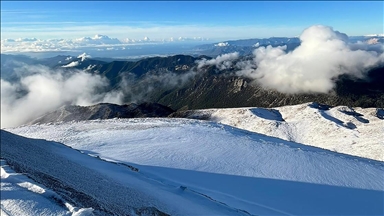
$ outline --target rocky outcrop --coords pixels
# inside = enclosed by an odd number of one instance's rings
[[[234,93],[238,92],[247,87],[247,81],[241,78],[238,78],[234,80],[234,86],[235,88]]]

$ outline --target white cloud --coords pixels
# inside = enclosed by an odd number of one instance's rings
[[[200,69],[208,65],[214,65],[220,70],[228,69],[233,65],[233,61],[239,58],[239,53],[237,52],[233,52],[235,53],[224,54],[217,57],[213,59],[208,60],[204,59],[200,60],[197,61],[198,67],[196,68]]]
[[[34,38],[19,38],[14,40],[17,42],[34,42],[39,40],[35,38]]]
[[[16,83],[11,83],[1,79],[1,127],[10,127],[22,124],[32,120],[47,112],[52,111],[65,104],[82,105],[89,105],[101,102],[107,102],[120,103],[122,93],[116,91],[108,93],[102,90],[108,84],[108,80],[98,75],[94,75],[78,70],[65,71],[59,69],[53,70],[44,66],[39,66],[23,65],[18,69],[23,71],[26,75],[22,77],[20,81]],[[26,94],[20,93],[20,89],[26,91]]]
[[[237,75],[243,76],[251,78],[264,87],[287,93],[316,92],[327,93],[335,86],[334,78],[342,74],[349,74],[353,76],[362,78],[368,69],[384,62],[384,54],[373,51],[360,50],[352,49],[348,41],[348,35],[333,30],[332,27],[317,25],[308,28],[304,30],[300,37],[301,45],[291,52],[286,53],[286,46],[274,47],[269,46],[257,48],[254,52],[254,57],[253,61],[241,62],[236,66],[242,70],[237,72]]]
[[[126,49],[126,46],[130,46],[146,44],[160,44],[172,42],[185,41],[207,41],[203,38],[198,37],[194,38],[184,38],[180,40],[174,41],[170,38],[158,41],[149,39],[149,37],[145,37],[142,39],[128,39],[128,38],[120,40],[116,38],[111,38],[105,35],[100,35],[98,34],[93,37],[82,37],[74,39],[49,39],[45,40],[33,38],[34,39],[5,39],[1,40],[1,53],[29,52],[41,52],[64,51],[68,51],[81,50],[85,48],[93,48],[103,50],[122,50]]]
[[[208,38],[216,40],[220,40],[239,39],[260,37],[258,38],[277,36],[277,35],[294,36],[298,34],[303,28],[302,26],[293,27],[291,26],[259,26],[255,25],[241,26],[216,26],[194,25],[149,25],[137,27],[126,25],[112,25],[108,24],[100,25],[93,25],[89,24],[85,25],[81,23],[77,23],[72,25],[66,24],[49,25],[42,27],[41,25],[15,26],[2,26],[2,38],[34,37],[42,39],[57,38],[71,39],[75,37],[80,38],[86,35],[106,34],[122,40],[127,37],[136,40],[142,39],[147,36],[154,41],[169,40],[172,36],[174,39],[179,38],[185,38],[197,40],[204,38]]]
[[[110,44],[117,45],[122,43],[121,41],[116,38],[111,38],[105,35],[96,34],[94,37],[84,37],[78,38],[72,41],[80,45],[86,46],[91,45],[103,45]]]

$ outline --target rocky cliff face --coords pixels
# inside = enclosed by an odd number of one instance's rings
[[[193,109],[216,108],[251,107],[274,107],[312,102],[316,102],[333,106],[344,105],[354,107],[384,107],[384,67],[371,72],[367,79],[361,80],[345,77],[341,77],[336,83],[336,88],[331,92],[327,94],[286,94],[278,92],[274,90],[265,89],[258,85],[253,83],[248,79],[233,76],[231,77],[219,75],[203,75],[196,78],[188,84],[181,88],[175,89],[160,97],[155,101],[171,107],[174,109]]]

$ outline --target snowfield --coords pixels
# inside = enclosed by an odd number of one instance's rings
[[[78,206],[84,206],[88,209],[92,208],[95,215],[160,215],[164,212],[173,215],[235,215],[237,210],[212,201],[200,195],[188,190],[183,190],[179,187],[170,187],[137,172],[131,167],[120,164],[106,162],[97,158],[88,156],[59,143],[23,138],[1,130],[2,143],[1,148],[1,156],[11,165],[35,180],[50,187],[61,195],[67,201]],[[14,203],[12,207],[18,212],[23,212],[27,215],[38,215],[39,212],[31,212],[27,210],[34,206],[32,202],[25,205],[18,205],[23,197],[17,192],[12,194],[16,200],[10,200],[5,197],[1,197],[1,201],[4,212],[11,212],[3,203],[10,202]]]
[[[286,140],[326,149],[337,152],[382,161],[384,161],[384,110],[375,108],[352,108],[344,106],[339,106],[331,108],[314,103],[307,103],[298,105],[278,107],[269,109],[265,108],[239,108],[217,109],[195,110],[184,116],[190,118],[202,118],[242,129],[280,138]]]
[[[119,199],[114,200],[112,194],[121,190],[134,190],[138,195],[138,201],[127,199],[133,209],[145,206],[151,206],[162,212],[174,215],[197,215],[206,214],[232,215],[236,214],[267,215],[384,215],[384,163],[292,142],[235,128],[217,123],[197,120],[153,118],[149,119],[118,119],[60,123],[25,126],[6,129],[13,133],[32,138],[45,139],[62,143],[74,149],[56,143],[27,139],[31,148],[20,149],[17,144],[23,142],[18,140],[3,147],[8,141],[3,138],[6,132],[2,132],[1,157],[11,163],[19,163],[29,167],[34,160],[33,170],[47,169],[45,165],[34,158],[33,154],[41,155],[43,150],[53,157],[49,160],[63,160],[65,166],[53,167],[45,172],[71,184],[77,190],[81,189],[93,197],[105,196],[107,198],[94,200],[99,205],[107,208],[111,202],[115,204],[111,209],[124,212],[124,207],[119,206]],[[76,180],[85,174],[99,179],[89,184]],[[262,118],[276,120],[277,112],[264,112]],[[83,204],[79,207],[98,209],[91,205]],[[33,153],[29,153],[33,148],[41,147]],[[290,118],[283,114],[285,121]],[[101,190],[108,186],[109,190]],[[373,124],[374,119],[368,119]],[[98,188],[96,193],[94,187]]]

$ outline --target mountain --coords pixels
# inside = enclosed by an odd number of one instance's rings
[[[176,56],[147,58],[135,62],[129,61],[114,61],[109,63],[87,62],[74,68],[83,69],[93,65],[89,72],[105,75],[110,81],[111,89],[121,89],[124,93],[124,102],[154,102],[162,104],[176,110],[181,108],[188,109],[216,108],[253,106],[262,107],[273,107],[298,104],[315,101],[333,106],[342,105],[357,107],[384,107],[384,67],[375,68],[367,72],[367,77],[359,79],[343,75],[336,79],[336,87],[330,94],[323,93],[319,94],[310,93],[294,94],[286,94],[271,90],[267,90],[254,83],[249,79],[236,76],[232,73],[234,69],[230,68],[219,72],[215,66],[208,66],[197,72],[196,68],[198,60],[211,58],[207,56],[194,57],[185,55],[174,55]],[[121,84],[124,79],[126,84]],[[245,60],[248,57],[240,57]]]
[[[166,117],[175,111],[167,107],[163,106],[159,104],[151,103],[134,104],[120,105],[106,103],[103,103],[90,106],[80,106],[70,105],[64,106],[55,111],[46,114],[30,122],[30,124],[39,124],[57,122],[79,121],[100,119],[123,118],[162,117]]]
[[[152,211],[173,215],[349,215],[383,215],[384,187],[382,183],[384,172],[384,163],[334,152],[239,129],[213,122],[183,119],[153,118],[151,119],[114,119],[35,125],[6,129],[14,134],[1,130],[1,157],[15,172],[23,174],[58,194],[66,204],[66,202],[77,208],[93,210],[94,214],[109,214],[130,215],[133,211],[139,215],[157,215]],[[40,205],[31,206],[27,196],[21,197],[21,186],[30,186],[37,195],[49,197],[49,195],[23,180],[17,182],[19,186],[15,191],[3,190],[3,182],[9,182],[13,176],[5,174],[2,170],[2,208],[15,214],[22,209],[44,208]],[[153,210],[146,214],[137,213],[144,209]],[[4,186],[11,190],[12,183]]]
[[[312,102],[316,102],[332,106],[343,105],[353,107],[384,107],[384,67],[380,66],[367,72],[365,78],[357,78],[345,75],[335,78],[335,88],[329,93],[314,93],[286,94],[273,90],[265,89],[248,78],[235,76],[236,68],[230,67],[219,71],[215,65],[208,65],[198,69],[198,62],[204,59],[211,60],[209,56],[200,56],[176,55],[166,57],[154,57],[133,61],[119,61],[105,62],[87,58],[83,59],[73,58],[67,65],[59,64],[54,67],[68,70],[75,69],[84,70],[89,73],[105,76],[109,81],[108,90],[120,91],[123,95],[123,103],[136,103],[149,102],[158,103],[176,110],[183,109],[225,108],[236,107],[274,107]],[[232,65],[250,58],[248,55],[232,61]]]
[[[103,64],[98,64],[89,71],[92,72],[97,72],[107,77],[111,81],[110,85],[114,88],[120,83],[124,76],[132,75],[137,78],[143,78],[143,75],[148,74],[155,72],[157,73],[178,72],[186,71],[190,69],[194,66],[197,59],[191,56],[183,55],[175,55],[168,57],[153,57],[144,59],[137,61],[114,61],[109,63]],[[82,68],[88,67],[86,63]],[[93,63],[88,63],[89,66]]]
[[[211,57],[205,56],[194,57],[185,55],[174,55],[176,56],[147,58],[135,62],[129,61],[114,61],[109,63],[87,62],[74,67],[80,69],[85,69],[91,65],[89,72],[101,74],[107,77],[110,81],[111,89],[121,89],[124,93],[125,98],[124,102],[131,102],[136,96],[141,95],[137,102],[154,102],[162,104],[176,110],[181,108],[186,109],[237,107],[253,106],[262,107],[273,107],[298,104],[315,101],[333,106],[342,105],[357,107],[384,107],[384,67],[375,68],[367,72],[367,77],[359,79],[343,75],[337,78],[335,89],[330,94],[320,93],[285,94],[272,90],[267,90],[254,83],[249,79],[230,74],[235,70],[230,68],[223,71],[217,71],[216,66],[208,66],[196,73],[196,61]],[[126,84],[121,85],[122,80],[126,80]]]
[[[271,90],[267,90],[256,84],[250,84],[251,80],[234,76],[223,76],[216,74],[208,74],[204,76],[196,77],[190,84],[178,89],[175,89],[159,99],[158,102],[176,109],[184,108],[191,109],[214,108],[245,107],[249,106],[266,107],[273,107],[298,104],[314,101],[320,103],[327,104],[332,106],[343,105],[355,107],[384,107],[384,67],[371,70],[368,74],[368,79],[357,79],[343,76],[338,79],[336,83],[336,87],[331,93],[311,94],[307,93],[299,94],[286,94]]]

